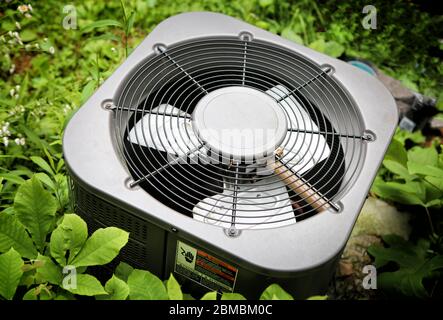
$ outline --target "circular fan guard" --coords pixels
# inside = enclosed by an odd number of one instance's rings
[[[155,47],[156,53],[146,59],[128,76],[113,105],[113,118],[118,148],[133,178],[132,187],[138,185],[165,204],[179,212],[194,217],[202,216],[206,222],[216,224],[222,220],[224,225],[229,224],[231,228],[279,226],[301,220],[318,212],[303,195],[294,193],[289,187],[283,188],[276,186],[276,181],[282,181],[274,172],[261,177],[245,160],[217,155],[218,163],[205,163],[194,159],[199,155],[215,158],[202,140],[193,139],[192,114],[195,107],[203,97],[216,90],[229,87],[247,87],[269,95],[287,112],[302,112],[310,117],[288,117],[288,135],[280,147],[286,150],[279,160],[285,165],[285,170],[292,173],[325,201],[326,206],[339,211],[338,200],[345,189],[351,184],[359,170],[364,151],[364,142],[370,138],[365,133],[358,109],[343,88],[331,75],[334,69],[330,66],[319,66],[305,57],[287,49],[270,43],[253,39],[251,35],[245,33],[237,37],[218,37],[194,39],[167,48],[161,44]],[[140,131],[133,130],[145,116],[156,119]],[[296,167],[301,174],[294,169],[294,155],[306,163],[313,162],[314,166]],[[260,194],[250,188],[254,184],[260,183]],[[217,194],[223,194],[216,202],[207,200]],[[181,125],[185,129],[173,131],[172,127]],[[158,139],[161,134],[169,139]],[[275,200],[285,198],[287,203]],[[300,149],[300,144],[309,147]],[[320,137],[327,143],[321,144]]]

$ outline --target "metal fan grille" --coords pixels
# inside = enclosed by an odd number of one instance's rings
[[[142,62],[126,79],[112,106],[115,131],[119,150],[133,178],[131,188],[138,185],[173,209],[190,216],[202,216],[206,222],[216,224],[221,221],[234,229],[243,225],[277,226],[305,218],[318,212],[303,194],[297,194],[287,186],[283,189],[275,172],[260,177],[257,171],[249,171],[251,163],[218,155],[219,164],[196,161],[196,155],[213,156],[205,141],[189,138],[195,135],[192,128],[193,111],[202,98],[218,89],[230,87],[247,87],[270,96],[284,109],[288,117],[287,135],[281,147],[286,150],[279,160],[286,170],[292,174],[316,194],[327,207],[339,211],[338,201],[358,173],[365,149],[365,142],[372,138],[364,129],[358,109],[347,93],[332,75],[334,70],[330,65],[319,66],[305,57],[285,48],[266,42],[253,39],[251,34],[244,33],[236,37],[216,37],[195,39],[167,47],[160,44],[155,46],[155,53]],[[155,122],[150,122],[140,131],[134,131],[130,140],[131,132],[144,117],[155,117]],[[293,171],[295,158],[300,163],[311,161],[315,165]],[[300,112],[310,117],[290,117],[289,112]],[[253,190],[254,183],[260,185],[259,193]],[[215,201],[207,200],[218,194],[223,194]],[[170,130],[174,126],[182,126],[183,130]],[[293,119],[300,120],[304,123],[290,123]],[[169,139],[158,139],[161,134]]]

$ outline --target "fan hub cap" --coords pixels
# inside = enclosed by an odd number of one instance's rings
[[[255,89],[243,87],[225,87],[211,92],[202,98],[198,103],[192,115],[194,131],[197,135],[213,153],[239,160],[254,160],[273,155],[274,151],[283,141],[287,133],[287,124],[286,115],[275,99],[265,93]]]

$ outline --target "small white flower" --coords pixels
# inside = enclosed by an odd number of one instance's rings
[[[25,47],[26,52],[27,51],[31,50],[32,46],[31,44],[26,44]]]
[[[55,52],[54,46],[53,48],[52,45],[49,49],[49,53],[53,55]]]
[[[9,143],[9,138],[7,137],[3,137],[3,143],[5,147],[7,147]]]
[[[15,64],[12,64],[10,69],[9,70],[10,75],[11,74],[14,73],[16,67]]]
[[[40,47],[38,43],[35,43],[35,48],[37,49],[41,48]]]
[[[28,13],[24,13],[26,14],[24,16],[29,19],[30,18],[32,18],[32,15]]]
[[[19,99],[19,94],[15,94],[14,98],[17,100]]]
[[[112,47],[111,50],[114,54],[116,52],[116,48],[114,47]]]
[[[13,37],[13,32],[11,31],[9,31],[8,34],[10,37]]]
[[[20,85],[16,85],[15,88],[16,91],[19,91],[21,87]]]
[[[15,145],[25,145],[26,141],[25,142],[25,138],[17,138],[13,141],[17,144]]]
[[[27,5],[30,11],[33,11],[33,9],[31,5],[32,4],[29,4]]]
[[[29,11],[30,9],[28,5],[19,5],[21,6],[17,6],[19,7],[17,8],[20,13],[24,13]]]
[[[11,89],[9,93],[12,98],[15,94],[15,89]]]
[[[21,30],[21,26],[19,22],[17,20],[15,23],[17,29],[20,30]]]

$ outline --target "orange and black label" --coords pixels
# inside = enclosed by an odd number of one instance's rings
[[[234,290],[238,269],[231,265],[213,256],[202,250],[197,249],[180,241],[177,241],[176,261],[175,266],[175,272],[184,276],[212,290],[216,291],[231,292]]]

